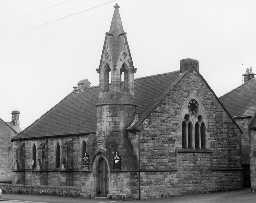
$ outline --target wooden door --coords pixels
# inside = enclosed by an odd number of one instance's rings
[[[97,171],[96,192],[97,196],[104,197],[106,197],[108,192],[108,173],[106,161],[102,158],[99,158],[98,166]]]

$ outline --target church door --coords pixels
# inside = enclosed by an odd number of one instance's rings
[[[108,172],[107,165],[106,161],[102,158],[99,158],[97,170],[96,183],[96,192],[97,196],[102,197],[106,197],[108,192]]]

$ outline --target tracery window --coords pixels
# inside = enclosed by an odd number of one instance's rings
[[[199,114],[199,106],[198,102],[194,99],[191,99],[189,103],[188,104],[188,111],[189,113],[185,115],[184,119],[182,122],[182,148],[186,149],[187,148],[188,148],[193,149],[191,148],[200,149],[205,149],[206,147],[206,128],[205,124],[201,115],[197,115]]]

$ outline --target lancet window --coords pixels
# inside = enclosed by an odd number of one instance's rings
[[[201,115],[197,115],[199,114],[199,106],[198,102],[194,99],[191,99],[188,105],[188,114],[185,115],[183,120],[182,123],[182,148],[187,149],[187,148],[191,149],[195,148],[196,149],[205,149],[206,147],[206,128],[205,124]]]

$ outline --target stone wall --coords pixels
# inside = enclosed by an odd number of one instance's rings
[[[241,141],[242,159],[242,164],[249,164],[250,162],[250,157],[249,159],[250,153],[250,145],[248,127],[251,120],[251,117],[246,117],[248,118],[235,118],[236,123],[238,124],[241,129],[242,129],[243,133],[241,137]]]
[[[0,188],[2,189],[3,193],[5,193],[12,194],[10,193],[19,194],[17,193],[23,194],[27,194],[46,195],[53,195],[71,197],[79,197],[81,192],[79,188],[71,187],[63,187],[57,186],[59,187],[47,186],[40,186],[24,185],[4,184],[0,184]]]
[[[250,130],[250,135],[251,143],[250,150],[251,148],[250,155],[250,167],[251,175],[250,173],[251,177],[251,186],[252,190],[256,191],[256,131],[255,129],[253,130],[254,129]]]

